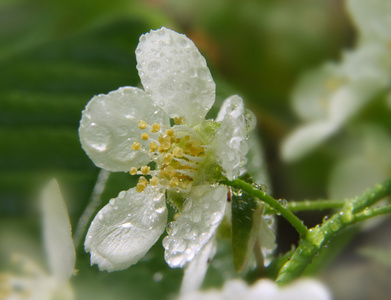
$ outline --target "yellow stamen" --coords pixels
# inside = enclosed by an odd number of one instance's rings
[[[149,182],[150,182],[151,186],[155,186],[159,184],[159,179],[158,178],[154,176],[154,177],[151,178]]]
[[[147,175],[149,173],[150,169],[150,167],[148,166],[144,166],[142,167],[141,168],[141,173],[145,175]]]
[[[183,157],[183,149],[179,147],[176,147],[173,151],[174,156],[179,158]]]
[[[152,152],[157,150],[158,146],[157,146],[156,142],[151,142],[149,145],[149,147]]]
[[[139,183],[138,181],[139,184],[147,185],[148,183],[147,179],[145,177],[141,176],[139,179]]]
[[[148,140],[149,136],[147,133],[143,133],[141,136],[141,139],[144,140]]]
[[[172,177],[169,183],[170,188],[173,188],[179,185],[179,179],[177,177],[173,177],[173,179]]]
[[[132,175],[136,175],[137,173],[137,168],[135,167],[131,167],[130,171],[128,172]]]
[[[173,129],[169,129],[166,131],[166,135],[169,136],[173,136],[174,134],[174,130]]]
[[[161,143],[162,143],[163,139],[163,135],[161,133],[158,138],[158,142]]]
[[[174,117],[174,123],[177,124],[183,124],[183,117],[179,117],[178,119],[178,117]]]
[[[160,171],[160,176],[163,177],[173,177],[177,175],[176,171],[175,170],[172,166],[168,165],[170,166],[167,166],[163,169]]]
[[[138,142],[134,142],[131,147],[132,150],[139,150],[140,148],[140,144]]]
[[[139,129],[145,129],[147,127],[147,123],[145,121],[141,120],[140,120],[138,124]]]
[[[162,143],[161,141],[161,146],[163,150],[169,150],[171,147],[171,137],[167,136],[166,135],[163,139]]]
[[[171,163],[174,156],[173,154],[169,153],[168,153],[164,156],[163,160],[163,164],[166,164],[167,165]]]
[[[161,126],[160,125],[159,123],[155,123],[152,125],[151,132],[155,133],[159,131]]]
[[[146,187],[146,185],[139,183],[138,183],[136,187],[136,191],[139,193],[141,193]]]

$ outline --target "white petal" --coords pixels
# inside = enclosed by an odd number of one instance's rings
[[[347,6],[349,11],[360,32],[361,36],[362,42],[380,42],[386,45],[391,39],[391,2],[387,0],[347,0]]]
[[[185,267],[184,274],[181,285],[181,289],[180,293],[184,295],[198,290],[201,286],[203,282],[206,273],[209,266],[209,262],[215,254],[216,250],[216,245],[215,238],[211,238],[211,240],[206,244],[189,264]]]
[[[293,92],[292,101],[293,108],[298,115],[300,117],[305,120],[313,120],[327,117],[328,113],[329,101],[330,96],[345,82],[341,73],[340,66],[331,63],[327,63],[320,67],[305,73],[300,79]]]
[[[85,243],[85,250],[91,253],[91,264],[98,264],[100,270],[115,271],[125,269],[139,261],[159,238],[165,228],[167,220],[167,211],[165,203],[165,195],[159,190],[148,187],[141,193],[137,193],[135,188],[120,193],[116,199],[112,199],[95,217],[88,231]]]
[[[326,287],[320,282],[312,279],[300,279],[295,281],[288,285],[280,288],[279,296],[277,299],[304,300],[331,300],[332,298],[330,293]],[[261,295],[261,293],[258,294]]]
[[[298,160],[321,144],[325,140],[338,128],[339,124],[328,121],[319,121],[321,122],[312,123],[302,126],[297,129],[289,136],[283,141],[281,148],[281,154],[282,158],[286,161],[291,161]]]
[[[243,101],[239,96],[235,95],[225,100],[219,113],[217,119],[221,120],[221,124],[217,131],[212,147],[214,149],[216,157],[224,172],[228,179],[232,179],[239,175],[239,169],[245,162],[245,156],[248,151],[248,146],[246,140],[247,131],[245,118],[244,115],[244,108]]]
[[[142,83],[147,93],[172,117],[183,117],[191,125],[195,125],[204,119],[206,114],[213,104],[215,100],[215,85],[205,60],[192,41],[185,36],[163,27],[160,29],[146,34],[140,37],[140,42],[136,50],[137,66]]]
[[[167,263],[172,267],[182,267],[188,262],[192,261],[197,253],[205,246],[215,233],[224,216],[224,212],[227,200],[227,188],[222,186],[214,187],[204,185],[194,187],[183,205],[182,212],[176,220],[177,221],[171,223],[171,229],[168,236],[164,237],[163,244],[165,251],[165,258]]]
[[[264,263],[266,267],[270,262],[271,255],[277,246],[276,241],[276,237],[274,225],[275,224],[273,216],[266,216],[269,218],[273,218],[272,220],[273,222],[271,226],[269,226],[265,219],[265,216],[262,216],[261,221],[261,226],[259,234],[259,240],[261,248],[262,253],[265,259]]]
[[[49,265],[52,274],[61,282],[68,280],[72,275],[75,263],[75,251],[72,238],[71,227],[67,210],[63,199],[61,195],[57,181],[53,179],[43,191],[42,198],[43,222],[43,232],[45,249],[48,257]]]
[[[160,108],[156,106],[146,93],[139,89],[131,87],[124,87],[105,95],[101,94],[91,99],[83,113],[80,125],[79,131],[82,147],[97,166],[112,171],[129,171],[132,166],[140,167],[146,164],[151,160],[147,152],[132,150],[131,147],[134,142],[137,141],[148,150],[148,141],[141,140],[141,135],[145,130],[138,129],[138,123],[141,119],[151,125],[156,122],[169,127],[169,118]],[[149,135],[154,135],[148,131]]]

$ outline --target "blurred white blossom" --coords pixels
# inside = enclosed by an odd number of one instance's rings
[[[287,162],[299,159],[318,146],[342,127],[352,117],[356,114],[371,100],[380,93],[385,92],[390,88],[391,76],[391,41],[390,26],[391,6],[388,0],[367,1],[363,0],[352,0],[347,2],[349,11],[359,31],[359,38],[356,48],[344,53],[339,63],[327,63],[320,67],[303,75],[293,92],[293,107],[298,116],[302,118],[305,123],[297,128],[282,144],[281,155]]]
[[[180,297],[179,300],[249,300],[313,300],[331,300],[332,298],[330,293],[324,285],[317,281],[309,279],[301,279],[283,287],[279,287],[272,281],[268,279],[262,279],[249,286],[243,281],[238,279],[236,280],[231,280],[226,282],[221,290],[198,291]]]
[[[11,300],[70,300],[74,299],[73,291],[68,281],[74,272],[75,258],[75,250],[73,244],[71,233],[71,227],[67,210],[56,180],[52,180],[42,192],[43,232],[44,244],[50,272],[46,272],[43,268],[32,259],[24,255],[14,253],[11,258],[12,270],[0,273],[0,299]]]

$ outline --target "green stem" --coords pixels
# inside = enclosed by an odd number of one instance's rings
[[[364,209],[364,211],[360,213],[355,214],[354,217],[354,222],[356,223],[367,220],[374,217],[386,214],[391,213],[391,205],[387,205],[387,206],[375,208],[370,208]]]
[[[266,203],[273,208],[278,212],[288,221],[292,224],[292,225],[298,232],[302,236],[307,233],[307,228],[300,219],[299,219],[289,210],[283,206],[276,200],[267,194],[263,191],[258,189],[247,183],[239,179],[230,181],[228,180],[222,180],[221,183],[231,187],[239,189],[257,198]]]
[[[301,242],[289,261],[288,260],[280,270],[276,282],[280,285],[285,284],[298,277],[311,262],[314,257],[327,242],[338,233],[347,226],[380,214],[391,212],[391,206],[373,209],[368,208],[368,207],[386,196],[391,194],[391,180],[387,180],[382,184],[378,184],[373,188],[368,190],[360,196],[346,202],[341,211],[335,214],[321,225],[310,229],[306,235],[302,237]]]
[[[293,201],[289,201],[287,206],[286,208],[293,212],[316,210],[338,209],[342,208],[343,206],[346,202],[345,200],[328,200],[323,199],[319,200],[313,200]],[[270,214],[274,212],[274,210],[269,207],[265,207],[265,212],[266,214]]]
[[[342,208],[346,201],[344,200],[312,200],[314,201],[304,200],[306,201],[301,201],[297,202],[293,201],[289,201],[287,208],[292,211],[301,211],[316,210],[337,209]]]

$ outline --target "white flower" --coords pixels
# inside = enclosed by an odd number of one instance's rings
[[[164,28],[142,35],[136,51],[137,67],[144,90],[133,87],[124,87],[105,95],[99,95],[91,99],[83,113],[79,131],[82,147],[97,166],[112,171],[122,171],[141,176],[136,187],[122,192],[99,212],[91,224],[85,243],[85,250],[91,253],[91,264],[98,264],[100,270],[112,271],[125,269],[139,261],[158,239],[165,229],[167,222],[166,201],[175,206],[180,214],[167,228],[168,235],[163,241],[166,262],[172,267],[182,267],[193,260],[197,253],[206,249],[211,253],[209,246],[223,217],[226,203],[227,189],[223,186],[216,186],[216,182],[224,176],[232,179],[237,176],[248,150],[246,142],[247,129],[242,99],[235,95],[226,100],[217,122],[204,119],[215,100],[215,85],[205,60],[191,41],[186,36]]]
[[[248,286],[244,281],[236,279],[237,280],[231,280],[226,282],[221,290],[199,291],[184,295],[179,300],[235,300],[239,299],[244,300],[259,300],[257,299],[267,300],[331,300],[332,298],[329,291],[320,282],[309,279],[301,279],[283,287],[279,287],[272,281],[268,279],[263,279],[259,280],[251,286]]]
[[[381,43],[385,45],[390,45],[391,41],[391,2],[388,0],[373,0],[369,1],[365,0],[346,0],[347,7],[357,28],[360,33],[360,43]]]
[[[281,155],[287,161],[292,161],[300,158],[315,148],[336,132],[368,103],[376,94],[386,90],[390,86],[391,78],[391,52],[390,48],[391,36],[389,28],[391,12],[391,7],[388,0],[376,0],[374,4],[364,0],[353,0],[348,2],[348,7],[361,33],[361,42],[355,50],[345,52],[340,63],[327,63],[319,68],[304,75],[299,81],[293,93],[293,107],[295,111],[306,123],[295,130],[282,144]]]
[[[43,191],[42,198],[43,224],[43,230],[44,244],[50,270],[49,274],[45,271],[31,259],[23,255],[17,254],[12,254],[14,272],[0,273],[0,299],[52,300],[70,300],[74,299],[73,293],[68,281],[73,274],[75,262],[75,250],[73,244],[71,233],[71,227],[66,207],[60,192],[58,184],[56,180],[52,180]]]

